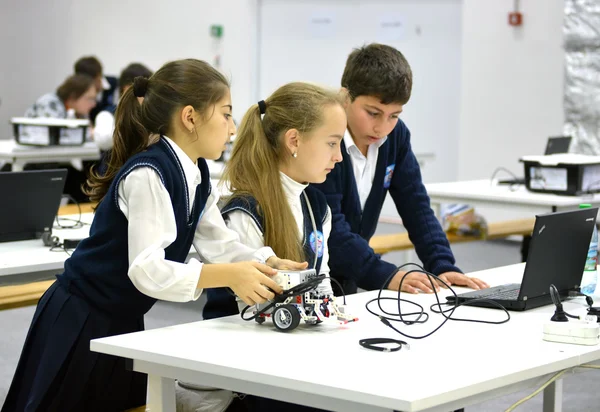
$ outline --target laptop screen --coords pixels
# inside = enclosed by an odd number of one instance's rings
[[[558,137],[549,137],[547,143],[545,151],[545,155],[557,154],[564,153],[568,153],[572,138],[571,136],[562,136]]]
[[[67,173],[66,169],[56,169],[52,170],[38,170],[18,172],[0,172],[0,242],[23,240],[40,238],[44,232],[52,229],[53,222],[59,207]]]
[[[537,216],[528,254],[526,265],[520,292],[520,298],[531,298],[549,294],[549,285],[554,284],[560,292],[564,292],[576,289],[579,287],[592,234],[593,228],[596,223],[598,208],[585,209],[541,215]]]

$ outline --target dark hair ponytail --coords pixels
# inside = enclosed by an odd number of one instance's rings
[[[229,89],[229,84],[223,75],[204,61],[193,59],[186,59],[167,63],[148,79],[136,76],[132,87],[125,92],[118,104],[115,116],[115,130],[113,136],[113,147],[108,156],[106,170],[102,173],[92,168],[84,190],[91,200],[99,202],[103,199],[116,175],[120,169],[130,157],[144,150],[155,141],[154,137],[167,133],[171,126],[171,120],[175,111],[189,104],[201,113],[206,113],[208,109],[224,97]],[[141,104],[138,98],[142,98]]]

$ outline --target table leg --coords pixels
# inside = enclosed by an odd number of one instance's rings
[[[558,379],[544,389],[543,396],[543,412],[562,412],[563,384],[563,379]]]
[[[531,240],[531,235],[524,235],[523,238],[521,246],[521,254],[522,258],[521,262],[526,262],[529,251],[530,244]]]
[[[153,412],[175,412],[176,408],[175,387],[175,383],[174,379],[166,378],[155,375],[148,375],[147,409]]]

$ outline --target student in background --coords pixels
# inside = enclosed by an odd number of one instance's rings
[[[90,119],[93,125],[96,117],[98,113],[104,110],[112,110],[114,113],[114,107],[116,103],[115,98],[115,94],[117,87],[117,79],[112,76],[104,76],[102,64],[100,62],[95,56],[86,56],[81,58],[75,62],[74,69],[75,74],[84,74],[93,78],[94,80],[97,92],[97,104],[90,114]]]
[[[69,77],[61,84],[55,92],[46,94],[42,96],[29,108],[25,111],[25,117],[37,118],[39,117],[62,118],[67,118],[67,113],[72,109],[77,117],[82,118],[88,118],[90,112],[96,105],[96,91],[95,82],[93,78],[89,76],[80,74],[76,74]]]
[[[348,57],[341,83],[346,95],[345,108],[348,121],[347,131],[342,142],[343,159],[328,176],[325,182],[317,186],[326,196],[333,215],[332,231],[329,242],[331,275],[342,284],[346,293],[355,293],[358,287],[369,290],[385,287],[396,291],[407,272],[398,272],[387,285],[385,280],[396,270],[396,266],[381,259],[369,246],[368,242],[375,232],[386,195],[389,191],[417,253],[425,268],[448,283],[478,289],[489,287],[484,281],[465,276],[455,264],[455,260],[446,236],[430,206],[430,201],[421,177],[420,169],[411,147],[409,130],[399,117],[411,94],[412,84],[412,71],[404,56],[395,48],[379,44],[371,44],[355,50]],[[403,281],[402,290],[411,293],[433,293],[430,282],[425,274],[412,273]]]
[[[182,302],[198,299],[203,288],[229,287],[249,305],[275,297],[266,287],[278,293],[282,290],[268,275],[276,274],[274,269],[256,261],[240,261],[254,259],[278,268],[299,268],[301,264],[278,259],[269,248],[255,250],[240,243],[237,233],[227,228],[217,207],[218,195],[210,187],[209,171],[205,159],[217,159],[235,129],[231,117],[232,107],[228,82],[222,75],[205,62],[189,59],[168,63],[149,79],[137,78],[132,88],[125,92],[116,113],[115,143],[104,175],[91,173],[87,191],[91,199],[99,202],[88,238],[84,239],[66,262],[64,271],[44,295],[38,304],[12,384],[2,411],[120,411],[146,403],[146,376],[127,369],[126,359],[90,352],[90,339],[143,330],[144,315],[158,299]],[[185,263],[192,244],[205,263],[193,259]]]
[[[114,110],[117,106],[114,106],[102,111],[96,116],[93,134],[94,141],[101,150],[106,151],[112,149],[112,140],[114,129]],[[133,82],[136,77],[142,77],[149,78],[153,73],[145,66],[139,63],[132,63],[125,68],[121,73],[119,79],[119,97],[122,96],[127,89],[132,86]]]
[[[69,118],[73,116],[77,118],[88,119],[91,111],[96,105],[96,91],[95,82],[92,77],[82,74],[76,74],[67,78],[58,88],[56,92],[43,95],[25,112],[25,116],[35,118],[41,117],[62,118]],[[87,196],[82,192],[81,187],[86,178],[86,172],[75,169],[71,164],[48,163],[27,164],[24,170],[32,170],[62,168],[66,168],[68,172],[64,192],[77,202],[88,202]],[[85,170],[88,163],[84,161]]]

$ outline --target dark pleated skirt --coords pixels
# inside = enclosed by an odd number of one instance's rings
[[[118,318],[110,317],[87,304],[85,300],[69,292],[56,281],[43,296],[37,306],[13,380],[1,412],[67,411],[120,411],[145,404],[147,375],[129,371],[125,359],[90,351],[90,340],[98,338],[144,330],[143,318]]]

